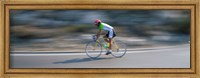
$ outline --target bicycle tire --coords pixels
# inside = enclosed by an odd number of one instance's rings
[[[121,58],[122,57],[126,54],[127,50],[127,46],[124,42],[117,40],[116,40],[114,44],[114,41],[112,47],[112,51],[111,55],[117,58]],[[116,46],[115,44],[116,42]]]
[[[101,55],[102,51],[102,47],[99,43],[92,41],[90,42],[88,42],[85,48],[85,53],[86,51],[87,56],[93,59],[97,58]]]

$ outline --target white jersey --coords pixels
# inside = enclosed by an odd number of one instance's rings
[[[99,29],[102,30],[112,31],[113,29],[113,27],[105,23],[100,23]]]

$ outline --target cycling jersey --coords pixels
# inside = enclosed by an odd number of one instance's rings
[[[115,29],[113,27],[105,23],[100,23],[99,28],[100,30],[104,30],[108,31],[107,36],[109,38],[113,38],[115,35],[115,33],[113,29]]]
[[[100,23],[99,29],[101,30],[104,29],[102,30],[112,31],[113,29],[113,27],[105,23]]]

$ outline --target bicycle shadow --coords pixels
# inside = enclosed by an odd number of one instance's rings
[[[74,58],[76,59],[72,59],[59,62],[55,62],[52,64],[60,64],[73,63],[77,63],[84,62],[97,61],[107,59],[113,59],[111,58],[98,58],[94,59],[88,58]]]

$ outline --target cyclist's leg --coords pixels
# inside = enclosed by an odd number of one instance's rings
[[[116,34],[114,30],[113,31],[112,42],[110,43],[114,43],[113,42],[114,37],[116,37]]]
[[[113,49],[111,48],[112,46],[111,41],[112,43],[112,38],[109,38],[109,43],[108,41],[109,45],[109,50]]]
[[[114,32],[113,29],[111,32],[110,30],[108,35],[109,43],[108,41],[109,45],[109,50],[113,49],[112,48],[112,42],[111,44]]]
[[[104,37],[104,42],[105,40],[108,44],[109,41],[108,38],[109,32],[105,35],[104,35],[103,39]]]
[[[106,54],[107,55],[111,54],[112,52],[112,47],[111,49],[112,46],[111,41],[112,43],[113,31],[109,31],[107,35],[106,35],[108,39],[108,43],[109,45],[108,49],[109,49]]]

